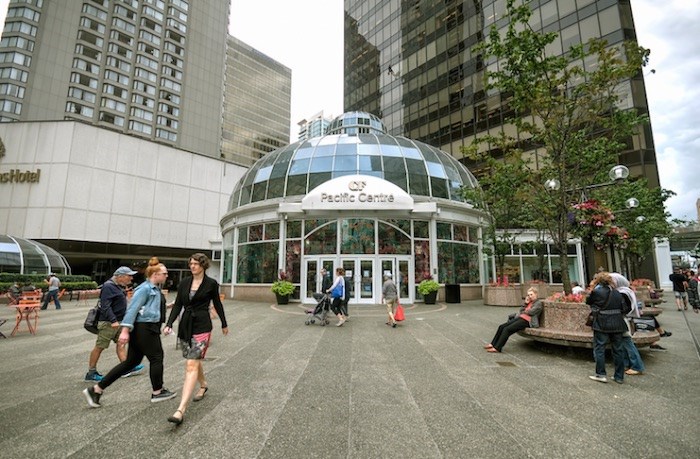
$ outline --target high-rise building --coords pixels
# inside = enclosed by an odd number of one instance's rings
[[[488,131],[495,134],[501,129],[505,121],[500,114],[500,94],[487,94],[484,88],[484,66],[473,49],[485,36],[493,25],[506,28],[504,16],[506,2],[501,0],[486,0],[479,2],[463,0],[345,0],[345,58],[344,107],[346,111],[359,110],[370,112],[382,118],[390,134],[401,135],[433,145],[461,159],[460,147],[471,143],[476,136]],[[559,36],[550,48],[553,53],[564,53],[571,45],[584,42],[593,37],[601,37],[612,45],[636,37],[630,2],[619,0],[537,0],[530,2],[533,8],[532,26],[537,30],[558,32]],[[627,150],[620,154],[620,162],[628,166],[633,176],[645,176],[652,187],[659,184],[654,147],[650,126],[646,123],[630,140]],[[625,107],[644,113],[648,110],[643,79],[640,75],[623,86]]]
[[[222,137],[222,158],[248,167],[267,153],[289,143],[289,130],[291,106],[291,70],[283,65],[234,37],[228,37]]]
[[[333,118],[324,116],[324,112],[320,111],[308,119],[304,119],[298,122],[299,129],[298,140],[303,140],[324,135],[327,131],[330,124]]]
[[[228,0],[197,2],[186,0],[51,0],[11,0],[0,44],[0,121],[37,121],[75,119],[217,158],[220,154],[227,28],[230,4]]]

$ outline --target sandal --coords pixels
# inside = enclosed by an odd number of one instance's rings
[[[489,343],[490,344],[487,344],[483,346],[485,348],[483,349],[488,349],[493,348],[493,345]]]
[[[180,417],[179,418],[174,415],[170,416],[167,420],[172,423],[176,425],[180,425],[183,422],[184,418],[184,414],[181,410],[177,409],[175,413],[180,413]]]
[[[208,386],[203,386],[205,387],[200,387],[200,389],[198,393],[193,397],[193,402],[197,402],[202,400],[207,392],[208,390]]]
[[[643,372],[631,369],[627,369],[625,372],[626,375],[642,375],[643,373]]]
[[[485,350],[488,352],[491,353],[500,353],[500,351],[498,351],[495,347],[492,347]]]

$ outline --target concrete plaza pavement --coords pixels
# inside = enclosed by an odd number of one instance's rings
[[[217,323],[205,367],[210,389],[203,401],[191,404],[179,428],[165,420],[177,407],[178,399],[156,404],[149,403],[150,386],[147,374],[121,379],[106,391],[99,409],[89,409],[81,392],[88,384],[82,381],[95,337],[81,328],[88,304],[66,301],[62,311],[42,311],[37,336],[24,332],[0,341],[0,455],[4,458],[190,457],[203,458],[497,458],[562,457],[611,458],[700,458],[700,359],[697,338],[700,334],[700,316],[690,312],[677,312],[669,301],[659,320],[674,336],[661,339],[666,351],[641,350],[648,371],[642,376],[626,377],[624,385],[598,383],[587,379],[594,369],[590,350],[562,348],[513,336],[501,354],[489,354],[481,347],[514,309],[483,306],[483,302],[407,306],[407,320],[396,329],[387,328],[382,306],[350,306],[351,320],[342,327],[304,325],[306,307],[294,303],[286,306],[227,300],[225,306],[231,332],[224,338]],[[166,388],[180,392],[184,373],[182,356],[175,349],[175,336],[164,337]],[[105,374],[117,361],[112,347],[103,353],[98,369]],[[1,328],[6,335],[12,329],[10,321]],[[0,315],[10,317],[8,307]]]

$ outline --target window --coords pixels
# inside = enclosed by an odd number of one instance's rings
[[[87,91],[83,89],[75,87],[69,87],[68,96],[77,99],[83,100],[87,102],[94,103],[96,99],[95,93]]]
[[[12,18],[19,17],[27,19],[35,22],[39,22],[40,13],[29,8],[23,7],[10,7],[7,12],[7,18]]]
[[[166,42],[164,47],[166,51],[169,51],[174,53],[180,56],[184,56],[184,50],[182,47],[178,46],[173,43],[169,42]]]
[[[77,73],[71,73],[71,82],[79,84],[93,89],[97,89],[98,85],[98,80],[94,78],[91,78],[85,75]]]
[[[141,23],[142,26],[146,28],[150,29],[159,34],[162,32],[162,25],[159,24],[147,18],[142,18]]]
[[[33,36],[36,36],[37,31],[36,27],[24,22],[6,22],[3,31],[3,35],[9,32],[17,32]]]
[[[133,120],[132,119],[129,123],[129,129],[149,135],[152,133],[152,127],[149,125]]]
[[[168,10],[168,15],[180,20],[180,21],[187,22],[187,13],[179,11],[178,9],[171,7]]]
[[[133,104],[143,105],[144,106],[150,108],[154,108],[155,104],[155,103],[154,99],[148,98],[142,95],[138,94],[133,94],[132,99]]]
[[[115,5],[114,10],[115,15],[120,15],[132,20],[134,20],[136,16],[135,12],[124,7],[120,5]]]
[[[126,48],[114,43],[110,43],[108,48],[109,52],[111,52],[122,56],[126,58],[126,59],[130,59],[132,55],[132,51]]]
[[[165,4],[163,0],[145,0],[145,3],[152,5],[161,10],[164,10]]]
[[[149,85],[143,82],[139,81],[135,81],[133,87],[134,89],[151,95],[155,95],[156,94],[156,90],[155,86]]]
[[[161,90],[159,96],[160,98],[175,104],[179,104],[180,102],[180,96],[173,93],[167,91]]]
[[[106,82],[103,86],[103,93],[113,95],[120,98],[125,99],[127,98],[128,94],[127,90],[113,85]]]
[[[99,66],[93,63],[84,60],[76,57],[73,61],[73,68],[80,69],[93,74],[98,75],[100,70]]]
[[[162,116],[158,116],[157,119],[157,124],[163,126],[169,127],[173,129],[177,129],[178,127],[178,121]]]
[[[152,121],[153,119],[153,113],[149,111],[140,108],[134,107],[131,110],[131,116],[134,117],[140,118],[147,121]]]
[[[3,38],[0,42],[0,47],[15,47],[23,49],[31,52],[34,48],[34,42],[22,37],[14,36],[12,37],[7,37]]]
[[[179,108],[164,103],[160,103],[158,108],[159,112],[168,114],[176,117],[179,116]]]
[[[99,121],[115,125],[123,128],[125,119],[126,118],[105,112],[100,112],[99,117]]]
[[[161,78],[161,86],[162,86],[166,88],[171,89],[177,92],[181,92],[181,85],[178,83],[172,81],[165,78]]]
[[[20,98],[24,98],[25,88],[21,86],[9,83],[2,83],[0,86],[0,95],[5,95]]]
[[[90,43],[99,47],[103,47],[103,39],[89,32],[82,30],[78,31],[78,39]]]
[[[105,25],[95,20],[91,19],[87,17],[81,17],[80,24],[81,26],[89,29],[101,34],[104,34],[105,30]]]
[[[166,33],[166,38],[168,38],[178,43],[183,44],[185,43],[185,37],[182,35],[178,33],[171,30],[167,30]]]
[[[136,68],[135,76],[141,78],[146,79],[151,82],[156,83],[157,81],[157,75],[154,73],[146,70],[142,68]]]
[[[148,41],[153,44],[158,45],[160,45],[161,41],[160,37],[144,30],[140,30],[139,37],[144,40]]]
[[[179,68],[183,68],[183,61],[180,59],[170,54],[166,53],[164,56],[163,60],[164,62],[175,66]]]
[[[22,104],[18,102],[7,100],[3,101],[0,101],[0,112],[10,113],[18,115],[21,114]]]
[[[188,12],[188,2],[185,0],[171,0],[171,3],[176,6],[177,6],[186,12],[187,10]]]
[[[142,12],[143,10],[143,14],[150,16],[156,19],[157,21],[162,22],[164,18],[164,17],[163,13],[152,8],[148,6],[144,6]]]
[[[2,52],[0,55],[0,63],[11,63],[28,67],[31,65],[31,57],[18,52]]]
[[[101,101],[101,106],[109,109],[124,113],[126,112],[126,105],[125,103],[106,98],[103,97]]]
[[[95,109],[76,103],[72,102],[68,102],[66,106],[66,112],[79,115],[86,117],[92,117]]]
[[[135,31],[135,26],[132,24],[120,18],[116,17],[112,19],[112,25],[125,31],[130,33],[134,33]]]
[[[160,53],[160,51],[156,48],[148,44],[139,41],[138,46],[138,50],[146,53],[156,58],[158,58]]]
[[[139,64],[150,68],[156,70],[158,69],[158,61],[154,60],[142,55],[137,55],[136,62]]]
[[[132,46],[133,44],[133,38],[130,36],[120,32],[117,30],[112,30],[110,34],[110,38],[118,41],[128,45],[128,46]]]
[[[130,72],[131,68],[131,64],[123,60],[117,58],[113,56],[108,56],[106,60],[107,65],[114,67],[125,72]]]
[[[107,19],[107,14],[106,12],[88,4],[84,4],[82,10],[83,13],[91,15],[96,17],[104,21]]]
[[[104,77],[108,80],[115,81],[125,86],[129,84],[129,77],[126,75],[124,75],[112,70],[105,70]]]
[[[168,18],[166,22],[167,26],[175,29],[183,33],[186,33],[187,29],[186,25],[185,25],[178,21],[172,18]]]
[[[101,56],[101,52],[87,46],[80,44],[76,45],[75,53],[96,60],[100,60]]]
[[[138,6],[138,0],[117,0],[120,1],[122,3],[132,7],[132,8],[136,9]]]
[[[1,69],[0,70],[0,78],[5,79],[10,79],[22,82],[26,82],[29,74],[25,71],[12,67],[6,67]]]
[[[165,66],[163,66],[162,70],[162,74],[172,77],[178,80],[182,80],[182,72],[172,68]]]
[[[162,139],[167,140],[172,142],[176,142],[177,138],[177,134],[163,129],[156,129],[156,137]]]

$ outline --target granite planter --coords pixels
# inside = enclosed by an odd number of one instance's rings
[[[486,305],[499,306],[522,306],[523,298],[521,294],[521,287],[517,284],[512,286],[489,286],[485,287],[484,302]]]

